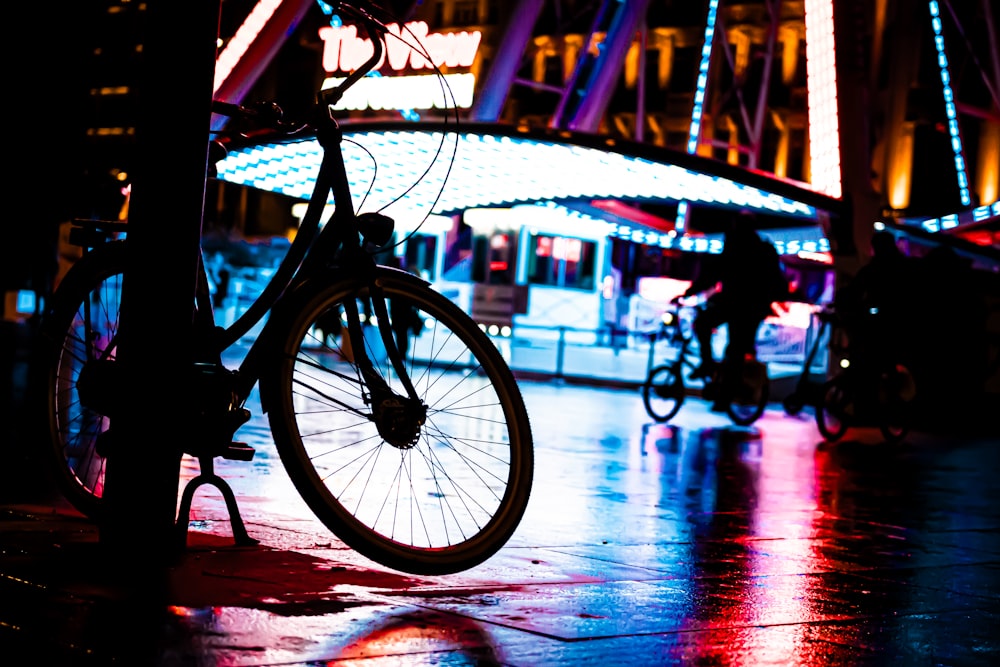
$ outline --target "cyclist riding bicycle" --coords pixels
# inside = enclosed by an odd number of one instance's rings
[[[874,234],[870,244],[871,258],[838,293],[835,300],[836,310],[847,335],[853,362],[877,368],[878,360],[893,358],[908,366],[918,348],[913,343],[913,328],[920,323],[917,316],[920,312],[917,285],[918,274],[912,260],[901,252],[891,232],[879,231]]]
[[[775,313],[772,303],[788,298],[788,284],[778,255],[773,245],[760,237],[752,227],[752,222],[743,215],[731,222],[726,232],[723,250],[718,256],[707,257],[697,277],[681,298],[707,294],[704,310],[698,315],[694,323],[694,332],[700,347],[701,365],[692,372],[691,378],[710,378],[718,364],[714,358],[711,343],[712,332],[724,323],[728,328],[728,341],[724,357],[724,361],[740,361],[748,355],[755,356],[757,330],[766,317]]]

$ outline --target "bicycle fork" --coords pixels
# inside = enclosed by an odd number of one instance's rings
[[[368,286],[368,293],[381,341],[386,350],[388,360],[407,394],[402,395],[393,390],[374,366],[366,348],[357,302],[353,299],[345,299],[344,306],[348,331],[355,362],[369,392],[365,399],[372,409],[369,419],[374,422],[381,436],[392,445],[402,449],[409,449],[417,444],[421,430],[426,420],[427,407],[419,397],[406,369],[392,331],[385,295],[377,278],[371,277]]]

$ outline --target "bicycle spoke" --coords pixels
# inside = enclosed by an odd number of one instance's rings
[[[354,548],[379,561],[407,571],[457,571],[483,559],[506,540],[523,511],[530,482],[530,438],[516,385],[492,344],[463,311],[421,284],[395,277],[384,282],[386,298],[415,309],[422,327],[419,334],[408,333],[402,365],[417,396],[411,398],[379,343],[382,339],[374,325],[365,335],[365,349],[381,379],[367,387],[352,355],[333,352],[343,344],[310,336],[314,324],[339,307],[340,294],[335,289],[306,307],[296,325],[298,353],[287,358],[285,379],[281,381],[288,400],[287,418],[280,409],[270,412],[276,442],[292,477],[319,517]],[[419,400],[421,409],[413,413],[413,400]]]

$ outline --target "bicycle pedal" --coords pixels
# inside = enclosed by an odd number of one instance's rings
[[[225,459],[230,460],[247,461],[251,461],[255,455],[255,450],[245,443],[239,442],[232,442],[226,447],[221,455]]]

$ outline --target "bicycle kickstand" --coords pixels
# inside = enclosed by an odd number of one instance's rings
[[[249,536],[239,511],[233,491],[226,481],[214,473],[213,457],[208,455],[198,457],[200,471],[199,475],[189,481],[183,492],[176,524],[178,547],[181,551],[186,547],[191,504],[196,490],[204,484],[211,484],[217,488],[223,496],[229,513],[234,542],[239,546],[254,546],[260,541]]]

